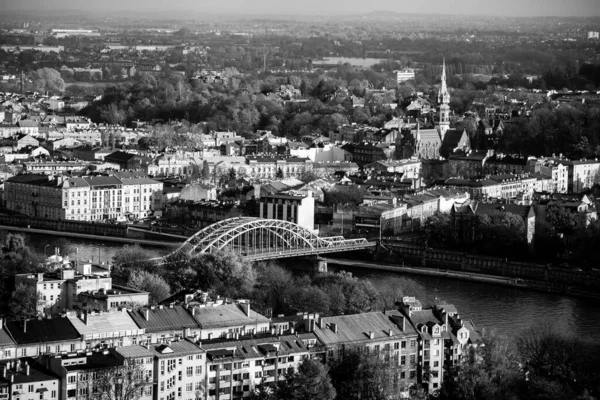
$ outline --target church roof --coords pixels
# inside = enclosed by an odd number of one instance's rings
[[[461,144],[466,145],[468,144],[466,131],[462,130],[450,129],[445,132],[444,139],[440,151],[440,156],[447,157],[452,154],[454,150],[458,147],[462,147]]]

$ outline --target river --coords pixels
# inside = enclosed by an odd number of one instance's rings
[[[462,318],[471,319],[478,329],[495,330],[499,333],[514,336],[525,330],[550,324],[557,330],[584,338],[600,340],[600,301],[592,299],[578,298],[482,283],[457,280],[448,278],[412,275],[355,268],[342,267],[357,276],[371,280],[377,288],[394,276],[405,279],[418,286],[421,292],[426,294],[429,299],[438,298],[456,306]],[[110,261],[117,250],[124,245],[118,243],[90,241],[80,239],[68,238],[69,243],[78,249],[77,257],[81,260]],[[53,254],[55,245],[65,240],[58,237],[34,234],[26,234],[26,243],[41,253]],[[149,258],[166,254],[173,248],[156,248],[144,247],[148,250]],[[0,231],[0,240],[4,241],[5,231]],[[330,264],[329,271],[336,271],[336,266]],[[287,261],[288,266],[294,262]]]

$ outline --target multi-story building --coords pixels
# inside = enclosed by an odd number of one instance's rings
[[[193,342],[184,339],[166,344],[152,345],[150,348],[154,355],[154,364],[156,388],[154,398],[158,400],[195,399],[200,399],[205,398],[204,393],[204,387],[206,375],[206,364],[205,351]]]
[[[259,199],[259,214],[260,218],[283,220],[295,223],[307,229],[312,231],[314,227],[315,199],[312,196],[312,192],[308,192],[306,196],[298,196],[290,194],[283,194],[263,196]]]
[[[415,73],[414,69],[406,68],[404,68],[404,69],[396,71],[397,81],[397,83],[400,83],[413,79],[414,81],[415,77]]]
[[[274,179],[280,176],[281,178],[300,177],[304,174],[312,171],[312,161],[307,158],[292,157],[272,156],[250,156],[246,157],[247,166],[245,169],[247,175],[252,178],[259,179]]]
[[[47,219],[93,221],[121,218],[130,215],[140,218],[147,216],[152,210],[154,193],[162,192],[162,183],[145,178],[120,178],[113,176],[72,177],[27,174],[11,177],[5,183],[5,191],[6,205],[8,209],[30,216]]]
[[[85,349],[85,343],[67,317],[55,317],[53,318],[35,319],[16,321],[10,320],[5,322],[5,330],[16,343],[16,358],[30,357],[34,357],[46,354],[53,355]]]
[[[527,171],[540,174],[542,176],[551,178],[551,183],[547,191],[551,193],[567,193],[569,186],[569,171],[568,162],[558,159],[551,158],[549,159],[545,159],[541,158],[527,166]]]
[[[418,334],[419,350],[417,364],[418,381],[432,393],[439,392],[444,380],[452,378],[461,360],[463,353],[468,346],[478,346],[481,342],[481,337],[471,321],[465,321],[460,318],[455,307],[451,304],[439,303],[428,309],[423,309],[421,302],[413,297],[403,297],[400,307],[402,314],[407,318],[407,322],[413,326]]]
[[[289,368],[297,369],[302,360],[308,357],[310,352],[308,347],[294,335],[288,335],[279,336],[271,335],[265,335],[261,337],[231,340],[215,340],[202,343],[202,348],[206,350],[207,388],[208,395],[210,399],[235,398],[248,397],[258,384],[275,382],[283,379]]]
[[[143,218],[148,216],[151,212],[153,208],[153,202],[154,196],[160,194],[163,189],[163,183],[147,178],[121,178],[123,195],[122,214],[126,216],[132,216],[136,218]]]
[[[239,301],[235,303],[225,303],[221,300],[215,302],[196,305],[191,308],[192,314],[200,326],[200,341],[221,338],[233,339],[237,336],[243,336],[269,332],[270,328],[270,320],[262,315],[251,310],[249,301]]]
[[[377,162],[365,165],[365,169],[372,169],[377,171],[381,171],[391,173],[402,173],[402,179],[417,179],[421,177],[421,161],[414,159],[408,159],[406,160],[397,160],[393,161],[389,160],[383,161],[377,161]]]
[[[34,400],[61,400],[59,392],[59,378],[39,365],[35,363],[33,359],[28,358],[22,360],[0,363],[1,374],[0,375],[0,398],[5,399]]]
[[[144,166],[144,169],[147,174],[153,176],[166,176],[173,175],[178,176],[192,174],[192,160],[180,154],[162,154],[155,159],[150,163]]]
[[[326,347],[326,359],[341,357],[350,350],[365,351],[376,354],[393,370],[392,383],[394,388],[408,397],[409,389],[417,383],[417,367],[416,358],[418,349],[417,344],[418,334],[402,314],[398,313],[385,314],[378,312],[320,318],[314,325],[314,332],[318,340]]]
[[[184,338],[200,338],[200,326],[192,314],[192,310],[187,307],[180,305],[172,305],[168,306],[158,305],[160,306],[143,307],[133,311],[129,311],[129,314],[138,327],[145,330],[145,335],[143,343],[147,344],[166,343],[173,340],[178,340]]]
[[[61,174],[65,172],[82,172],[88,167],[89,163],[76,161],[35,161],[31,162],[26,162],[22,163],[24,172],[29,173],[38,174],[42,173],[48,175]]]
[[[154,357],[152,351],[140,346],[130,346],[96,352],[87,352],[83,351],[63,354],[43,358],[43,362],[52,373],[57,376],[60,382],[58,387],[59,395],[58,399],[65,400],[75,400],[85,398],[94,398],[100,391],[111,390],[108,386],[114,383],[119,384],[115,381],[121,377],[120,384],[126,386],[126,392],[138,391],[135,398],[141,400],[153,400]],[[115,393],[104,393],[107,397]]]
[[[121,306],[134,304],[143,305],[148,304],[148,293],[118,286],[113,286],[109,270],[104,266],[85,263],[77,263],[76,268],[63,268],[54,272],[18,274],[15,277],[15,283],[33,286],[41,297],[38,302],[38,312],[52,315],[68,310],[88,308],[92,309],[107,310],[115,309]]]
[[[101,312],[91,311],[76,313],[78,312],[71,312],[67,313],[67,317],[84,342],[87,349],[130,346],[135,344],[144,338],[145,331],[143,328],[139,328],[125,308],[119,311]]]
[[[590,188],[595,184],[600,183],[600,161],[594,160],[581,160],[579,161],[572,161],[567,163],[569,178],[569,186],[568,188],[570,193],[580,193]]]

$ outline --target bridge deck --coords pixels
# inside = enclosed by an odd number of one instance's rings
[[[361,244],[352,244],[345,246],[341,246],[330,248],[308,249],[282,249],[274,251],[262,252],[263,251],[249,252],[241,252],[242,258],[246,261],[258,261],[272,259],[286,258],[311,255],[349,251],[372,248],[376,246],[376,242],[368,242]]]

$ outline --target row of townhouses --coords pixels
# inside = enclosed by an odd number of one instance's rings
[[[59,316],[20,321],[2,320],[0,332],[0,398],[27,400],[32,399],[65,400],[84,398],[103,390],[135,390],[140,399],[167,400],[232,399],[248,397],[258,385],[284,379],[289,368],[296,369],[305,358],[317,358],[325,362],[355,350],[376,353],[393,370],[392,385],[406,398],[414,385],[422,385],[431,392],[439,390],[444,380],[450,378],[465,348],[482,344],[482,339],[471,321],[461,319],[455,307],[447,304],[439,304],[424,310],[419,301],[410,297],[403,298],[399,310],[329,317],[303,313],[293,316],[268,318],[252,310],[248,301],[199,302],[194,295],[188,295],[183,302],[160,306],[100,312],[87,311],[67,312]]]

